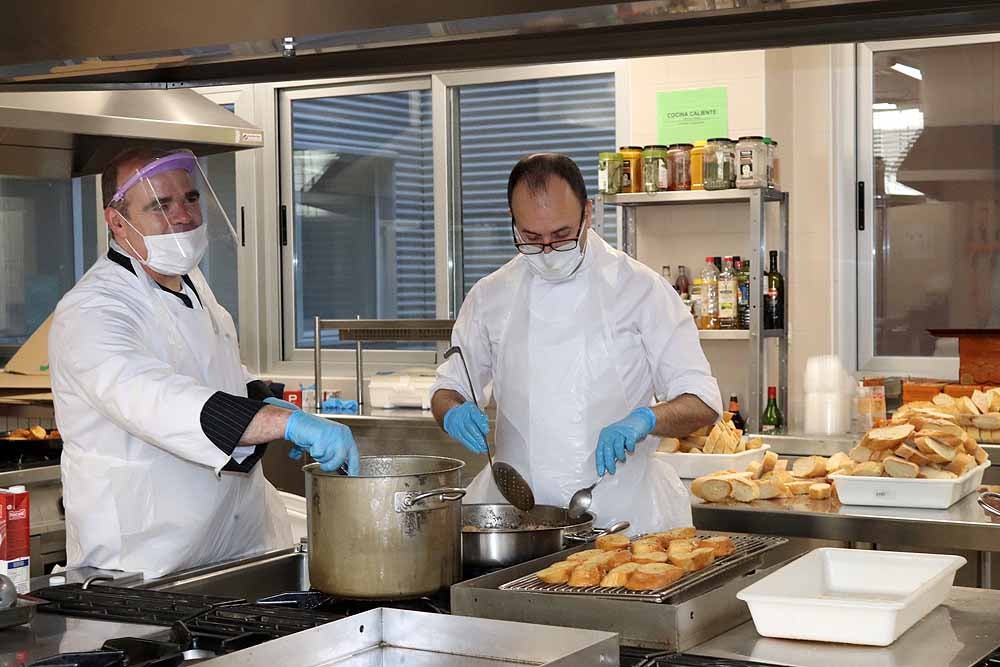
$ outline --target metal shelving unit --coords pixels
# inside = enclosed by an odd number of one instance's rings
[[[787,299],[785,306],[786,330],[763,330],[762,325],[762,280],[767,258],[767,245],[766,204],[777,203],[780,208],[780,241],[782,250],[779,254],[779,269],[785,279],[786,290],[789,283],[787,254],[789,245],[788,217],[789,197],[787,193],[774,189],[666,192],[651,194],[641,193],[597,196],[594,209],[599,228],[603,224],[604,204],[620,206],[623,214],[621,235],[623,251],[633,257],[637,257],[637,209],[642,207],[726,204],[747,206],[751,261],[750,290],[751,328],[747,330],[727,330],[699,331],[701,340],[750,341],[750,393],[745,402],[746,410],[744,414],[748,430],[757,430],[762,411],[766,377],[766,354],[765,341],[770,338],[777,339],[779,405],[787,420],[788,410],[788,376]]]

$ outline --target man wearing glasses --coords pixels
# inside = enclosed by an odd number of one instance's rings
[[[467,380],[460,356],[452,357],[439,368],[432,399],[433,413],[446,432],[474,453],[486,453],[489,424],[483,410],[493,394],[497,403],[495,459],[510,463],[531,484],[537,504],[566,506],[573,492],[607,475],[594,491],[592,508],[599,525],[628,519],[634,532],[651,532],[691,524],[689,496],[672,467],[652,457],[660,437],[680,437],[714,422],[721,413],[721,396],[701,348],[693,319],[671,286],[651,269],[611,247],[591,229],[592,207],[580,169],[569,157],[555,154],[536,154],[520,160],[509,175],[507,195],[517,256],[474,286],[463,303],[453,331],[452,344],[461,347],[471,378]],[[504,503],[487,467],[471,482],[465,503]],[[470,379],[483,405],[471,402]]]

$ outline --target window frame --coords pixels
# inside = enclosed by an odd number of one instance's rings
[[[958,377],[959,365],[958,357],[926,357],[875,355],[875,246],[874,223],[875,209],[873,119],[873,55],[879,52],[1000,42],[1000,33],[990,34],[860,43],[856,45],[857,101],[855,107],[857,131],[857,180],[865,186],[864,217],[864,230],[857,230],[857,356],[858,370],[864,373],[873,373],[947,378]]]

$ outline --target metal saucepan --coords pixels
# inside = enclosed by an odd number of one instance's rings
[[[594,516],[588,513],[578,520],[569,520],[566,508],[537,504],[532,510],[522,511],[507,504],[469,504],[462,506],[463,531],[462,535],[463,563],[466,567],[487,568],[507,567],[565,549],[575,543],[590,541],[601,535],[624,530],[629,527],[629,522],[621,522],[605,529],[593,529]]]
[[[983,492],[977,500],[980,507],[988,513],[991,522],[996,522],[1000,521],[1000,494],[993,492]]]

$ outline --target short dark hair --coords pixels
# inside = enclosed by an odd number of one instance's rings
[[[101,179],[103,207],[108,208],[111,204],[111,200],[119,188],[118,175],[119,168],[121,164],[140,158],[150,161],[167,155],[170,151],[152,148],[148,146],[138,145],[126,148],[114,156],[103,170]]]
[[[508,179],[507,192],[508,207],[511,206],[513,192],[519,183],[524,182],[531,193],[545,192],[549,178],[553,176],[559,177],[569,185],[580,202],[581,206],[585,207],[588,200],[587,188],[581,172],[578,166],[572,159],[565,155],[553,153],[541,153],[528,156],[519,160],[512,170]]]

